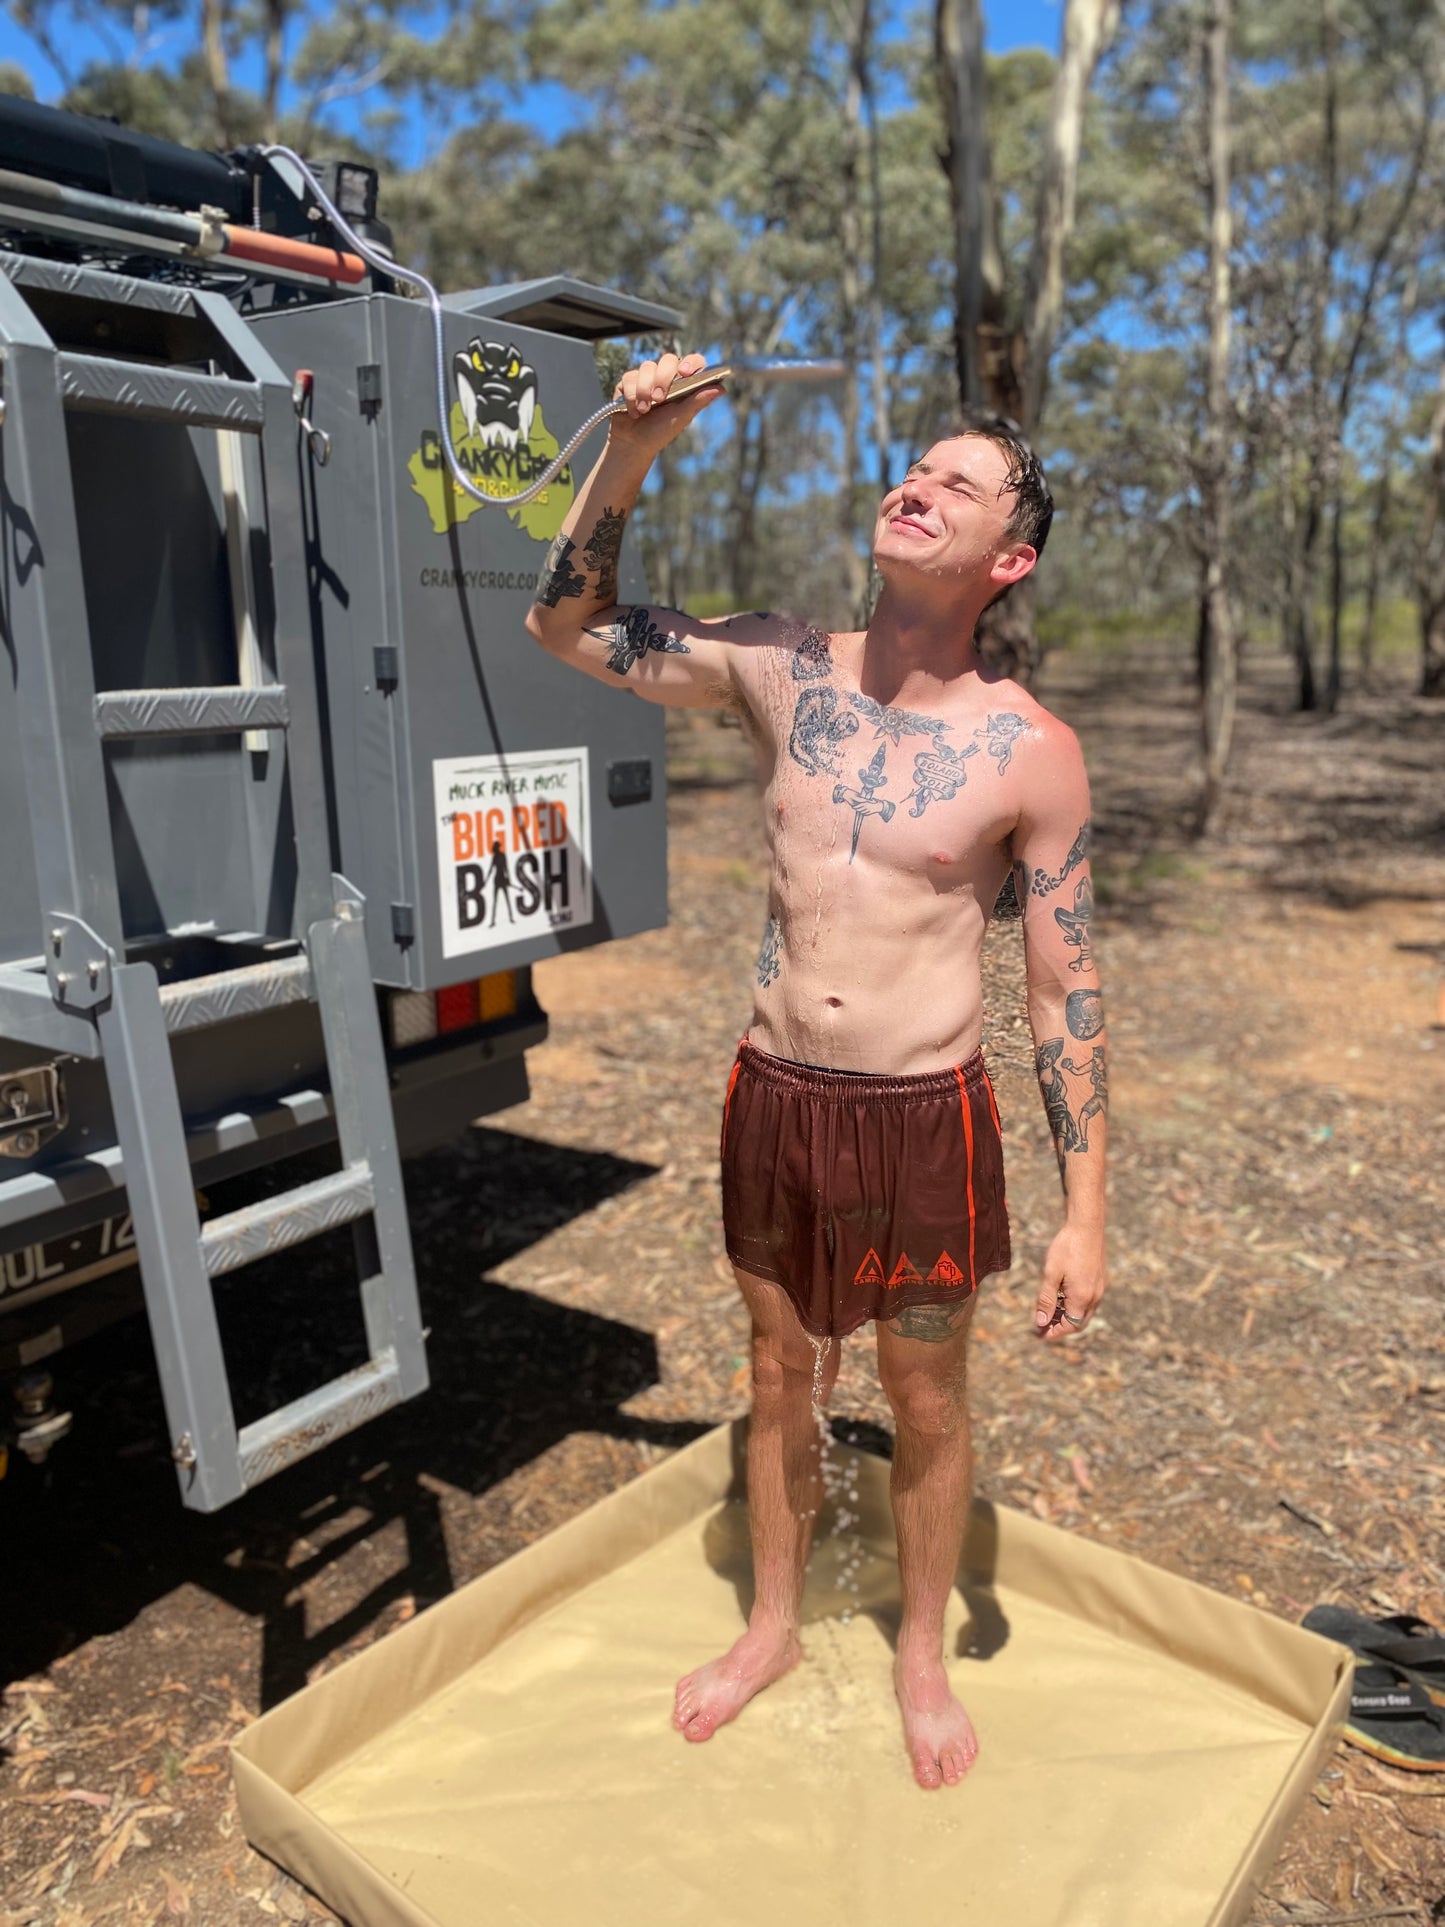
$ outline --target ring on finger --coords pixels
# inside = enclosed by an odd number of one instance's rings
[[[1087,1314],[1076,1316],[1061,1306],[1059,1309],[1061,1316],[1075,1328],[1081,1328],[1086,1321]]]

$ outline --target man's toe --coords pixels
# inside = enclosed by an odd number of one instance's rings
[[[941,1784],[941,1776],[937,1759],[930,1748],[921,1745],[914,1749],[913,1762],[916,1781],[920,1786],[931,1789],[936,1788]]]
[[[696,1713],[684,1723],[682,1730],[685,1738],[692,1742],[700,1742],[709,1739],[715,1730],[717,1723],[716,1715],[710,1710],[705,1710]]]

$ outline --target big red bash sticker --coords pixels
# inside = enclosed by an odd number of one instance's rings
[[[439,761],[433,763],[443,955],[449,958],[591,923],[593,915],[587,747]]]

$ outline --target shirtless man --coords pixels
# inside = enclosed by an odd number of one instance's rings
[[[1064,1180],[1065,1223],[1048,1248],[1032,1328],[1049,1344],[1084,1326],[1104,1292],[1105,1035],[1089,937],[1088,786],[1077,739],[1024,689],[987,668],[972,641],[981,610],[1034,567],[1052,509],[1036,459],[998,424],[980,422],[940,439],[882,501],[873,546],[884,587],[867,633],[829,634],[769,613],[700,621],[673,609],[615,606],[622,528],[652,461],[721,392],[716,387],[667,403],[671,382],[704,367],[702,356],[665,356],[626,373],[617,391],[629,402],[565,520],[527,625],[547,651],[611,685],[663,704],[736,709],[757,753],[772,868],[753,1019],[729,1083],[723,1130],[724,1219],[728,1248],[753,1324],[748,1478],[756,1595],[747,1628],[731,1650],[678,1682],[673,1723],[689,1741],[703,1741],[801,1658],[798,1617],[821,1472],[811,1398],[817,1349],[829,1392],[846,1332],[874,1320],[880,1377],[897,1423],[891,1478],[903,1606],[893,1675],[913,1774],[923,1788],[958,1783],[978,1752],[972,1723],[950,1689],[941,1651],[945,1604],[956,1577],[972,1481],[965,1377],[969,1326],[979,1278],[1010,1265],[999,1128],[982,1056],[981,950],[989,917],[1011,866],[1023,915],[1028,1005],[1046,1110]]]

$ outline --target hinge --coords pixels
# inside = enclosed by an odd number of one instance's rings
[[[413,906],[408,903],[392,903],[391,908],[391,922],[394,941],[401,949],[410,946],[415,940],[415,915]]]
[[[373,650],[373,670],[376,687],[379,692],[388,694],[395,690],[399,681],[399,653],[396,645],[376,645]]]
[[[0,1157],[29,1158],[66,1126],[67,1116],[63,1082],[55,1066],[48,1065],[0,1075]]]
[[[374,419],[380,412],[382,405],[381,367],[379,363],[366,363],[357,366],[357,392],[360,411],[368,420]]]

